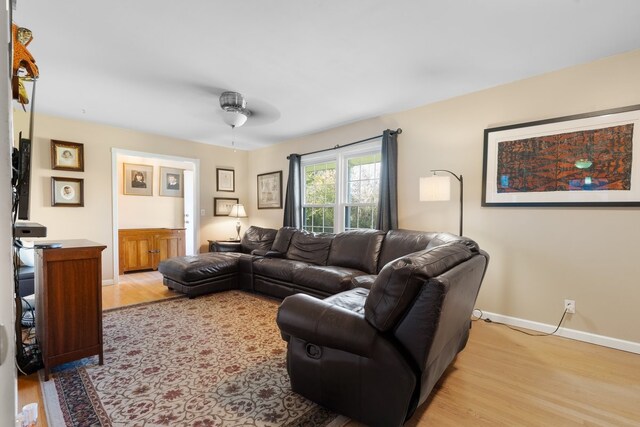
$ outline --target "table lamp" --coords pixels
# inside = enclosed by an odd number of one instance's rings
[[[236,226],[237,238],[238,242],[240,239],[240,234],[241,226],[240,219],[238,218],[243,218],[247,217],[247,215],[244,206],[241,204],[234,204],[229,214],[230,217],[235,217],[237,220]]]

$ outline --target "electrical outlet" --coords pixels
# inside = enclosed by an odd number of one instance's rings
[[[576,305],[575,300],[564,299],[564,307],[567,313],[571,314],[575,314],[576,309]]]

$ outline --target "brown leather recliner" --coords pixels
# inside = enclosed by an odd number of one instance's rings
[[[444,371],[467,342],[472,311],[489,259],[488,255],[469,239],[459,239],[397,258],[384,266],[370,289],[356,288],[329,297],[323,300],[300,294],[287,297],[280,306],[277,319],[283,338],[288,341],[287,366],[294,391],[332,410],[373,426],[401,426],[425,400]]]

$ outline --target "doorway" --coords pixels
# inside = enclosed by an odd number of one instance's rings
[[[123,228],[185,228],[186,254],[193,254],[198,252],[199,237],[199,217],[193,213],[199,212],[199,159],[189,158],[152,153],[112,148],[112,213],[113,271],[113,283],[117,285],[119,276],[119,252],[118,229]],[[125,164],[140,166],[150,173],[152,181],[150,185],[151,189],[148,193],[149,197],[127,194],[123,194],[123,182],[125,178],[123,172]],[[166,197],[159,193],[159,186],[162,181],[160,171],[164,168],[179,169],[183,170],[183,197]]]

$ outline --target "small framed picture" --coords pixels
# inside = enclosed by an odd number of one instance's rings
[[[231,169],[216,168],[217,184],[216,191],[225,192],[235,192],[235,170]]]
[[[83,190],[84,181],[83,179],[64,177],[51,177],[51,202],[52,206],[61,206],[80,207],[84,206],[84,199]]]
[[[153,196],[153,165],[146,165],[123,163],[124,179],[123,177],[124,185],[124,194],[128,195]]]
[[[282,208],[282,171],[277,171],[258,175],[257,176],[257,197],[258,203],[257,205],[258,209],[277,209]]]
[[[55,170],[80,171],[80,172],[84,171],[84,163],[83,144],[79,143],[68,142],[55,140],[51,140],[51,167]]]
[[[164,167],[160,167],[160,189],[159,194],[160,196],[179,197],[183,197],[183,170],[174,168]]]
[[[214,216],[228,216],[232,209],[234,205],[239,203],[239,198],[214,198]]]

